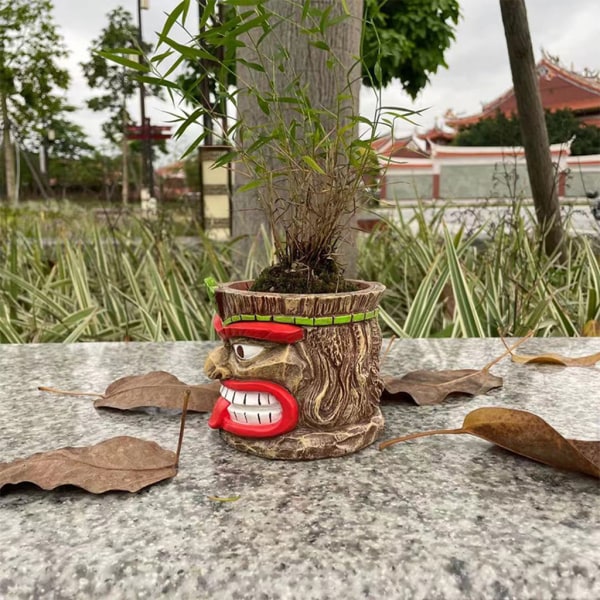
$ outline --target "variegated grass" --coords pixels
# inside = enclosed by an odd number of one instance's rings
[[[539,237],[528,224],[527,207],[516,201],[510,212],[498,219],[486,222],[468,233],[460,226],[452,235],[445,224],[443,206],[433,213],[418,207],[410,219],[403,218],[400,209],[397,218],[388,220],[387,227],[375,231],[364,243],[360,255],[363,278],[379,280],[388,287],[382,306],[382,324],[397,337],[472,337],[505,335],[522,336],[532,329],[540,336],[574,336],[580,334],[586,321],[600,319],[600,266],[598,245],[594,238],[577,235],[567,222],[569,234],[566,262],[544,255]]]
[[[90,225],[87,239],[74,240],[66,236],[49,240],[42,237],[40,228],[28,231],[29,236],[14,230],[0,241],[0,341],[12,343],[35,342],[112,341],[155,341],[211,339],[213,310],[203,283],[205,277],[211,276],[220,280],[229,279],[230,244],[217,244],[200,235],[193,243],[173,238],[163,232],[158,237],[150,225],[138,220],[134,226],[126,231]]]
[[[79,216],[76,229],[65,227],[68,217],[53,226],[49,220],[17,219],[0,221],[0,342],[151,341],[212,339],[213,309],[202,281],[208,276],[223,282],[232,278],[231,258],[237,242],[215,243],[199,232],[192,241],[174,237],[168,222],[129,219],[126,226],[98,224]],[[578,336],[586,322],[600,319],[600,269],[597,241],[570,233],[567,262],[545,257],[535,232],[529,229],[526,208],[516,202],[511,213],[502,219],[487,222],[472,231],[446,228],[443,207],[434,212],[417,209],[412,217],[403,219],[401,211],[382,228],[364,238],[360,251],[360,278],[382,281],[388,288],[383,300],[381,314],[384,330],[399,337],[523,336],[531,329],[544,336]],[[243,278],[252,279],[262,267],[255,258],[273,250],[265,233],[255,242],[265,247],[249,254]]]

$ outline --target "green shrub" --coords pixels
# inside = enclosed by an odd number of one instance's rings
[[[173,237],[157,223],[130,219],[126,229],[89,224],[85,235],[73,239],[71,231],[53,238],[43,237],[40,222],[21,231],[13,227],[4,229],[0,242],[0,342],[19,343],[23,342],[130,341],[152,341],[210,339],[212,335],[212,311],[203,282],[209,276],[224,280],[229,279],[230,245],[215,243],[200,235],[193,243]]]
[[[0,214],[0,342],[152,341],[212,339],[212,308],[203,281],[207,276],[223,282],[232,278],[231,259],[236,243],[216,243],[199,233],[191,240],[176,237],[175,217],[144,221],[130,215],[125,222],[98,222],[77,211],[46,213],[6,210]],[[591,239],[570,234],[566,261],[548,258],[542,252],[539,238],[529,227],[528,209],[516,202],[508,216],[489,222],[468,233],[461,229],[452,235],[445,228],[443,207],[432,213],[418,208],[409,220],[402,220],[402,213],[363,239],[360,251],[361,278],[380,281],[388,287],[382,303],[382,323],[387,334],[408,337],[522,336],[531,329],[544,336],[577,336],[587,321],[600,319],[600,265],[597,248]],[[243,278],[253,278],[262,268],[251,252]],[[269,242],[263,235],[264,254],[268,254]]]
[[[360,253],[362,278],[379,280],[389,288],[382,303],[382,318],[389,331],[401,337],[465,336],[520,336],[533,329],[538,336],[577,336],[587,321],[600,318],[600,269],[597,249],[591,239],[574,234],[568,222],[566,226],[570,234],[565,261],[545,256],[538,236],[529,225],[528,209],[516,201],[509,213],[495,221],[488,221],[467,235],[462,229],[452,237],[444,225],[444,209],[440,208],[429,219],[423,209],[418,209],[409,221],[401,219],[387,221],[387,227],[376,230],[365,242]]]

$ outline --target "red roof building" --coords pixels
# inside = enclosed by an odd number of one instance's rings
[[[581,74],[561,66],[558,61],[545,54],[537,66],[538,82],[543,108],[553,111],[564,109],[570,109],[578,116],[583,123],[600,127],[600,77],[596,74]],[[456,129],[460,129],[483,119],[494,117],[498,111],[507,116],[517,113],[516,99],[512,88],[491,102],[485,104],[479,113],[462,117],[447,113],[445,120],[446,124]]]
[[[427,132],[401,138],[390,136],[378,139],[372,146],[377,153],[384,175],[381,179],[381,197],[390,200],[429,199],[472,199],[505,197],[506,193],[501,184],[509,173],[521,197],[529,197],[530,193],[523,147],[462,147],[449,145],[459,129],[485,118],[494,117],[498,111],[509,117],[517,112],[514,90],[510,89],[495,100],[484,105],[480,113],[462,117],[449,113],[445,115],[444,123],[436,125]],[[600,127],[600,76],[590,73],[581,74],[565,68],[548,55],[544,55],[537,67],[539,87],[544,108],[551,110],[571,109],[584,123]],[[557,181],[559,197],[584,198],[588,190],[600,189],[600,155],[570,157],[570,143],[566,139],[563,143],[550,146],[553,161],[557,168]]]
[[[396,138],[392,136],[387,136],[376,139],[372,144],[373,150],[381,157],[385,157],[389,159],[396,158],[422,158],[430,156],[422,140],[411,135],[400,138]]]
[[[187,184],[183,161],[178,161],[159,168],[155,171],[161,192],[161,199],[169,200],[178,199],[186,195],[190,190]]]
[[[431,144],[429,157],[405,158],[380,157],[383,174],[381,181],[381,199],[394,201],[423,200],[469,201],[487,199],[509,199],[513,196],[525,198],[531,198],[525,161],[525,153],[523,147],[465,147]],[[590,192],[600,190],[600,155],[571,156],[569,142],[561,144],[552,144],[549,149],[556,168],[556,177],[559,197],[563,199],[582,199]]]

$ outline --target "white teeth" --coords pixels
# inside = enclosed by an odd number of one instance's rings
[[[280,404],[273,395],[265,392],[252,392],[236,391],[221,385],[220,392],[221,396],[230,402],[233,403],[246,406],[259,406],[272,405],[277,406]]]
[[[220,389],[220,395],[231,403],[228,409],[231,419],[236,422],[244,424],[251,424],[266,425],[277,422],[281,419],[282,411],[281,405],[273,395],[266,392],[236,391],[227,387],[222,385]]]
[[[220,388],[220,393],[222,397],[231,402],[234,400],[236,393],[235,391],[226,387],[222,385]]]
[[[234,405],[233,404],[228,407],[228,411],[232,420],[244,424],[251,424],[266,425],[277,422],[281,419],[281,408],[255,407],[241,407],[238,404]]]

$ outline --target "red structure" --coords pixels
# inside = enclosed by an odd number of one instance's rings
[[[373,149],[378,155],[383,175],[381,179],[381,198],[398,200],[419,199],[466,199],[504,196],[503,192],[494,181],[498,181],[497,173],[510,174],[516,186],[519,181],[520,193],[528,197],[529,191],[523,147],[463,147],[449,145],[460,129],[486,118],[494,117],[498,111],[509,117],[517,112],[514,90],[510,89],[493,101],[484,105],[480,113],[460,117],[447,112],[443,123],[438,123],[427,132],[399,138],[391,136],[382,137],[373,143]],[[537,66],[539,88],[544,108],[551,111],[569,109],[585,124],[600,127],[600,77],[595,73],[577,73],[560,65],[557,60],[545,54]],[[600,155],[571,156],[568,140],[550,147],[553,161],[557,169],[557,184],[560,197],[585,197],[589,191],[600,189]]]
[[[412,135],[400,138],[395,138],[388,136],[379,138],[372,143],[372,148],[378,155],[392,158],[423,158],[429,156],[426,146],[420,139]]]
[[[595,73],[582,74],[562,67],[556,59],[545,54],[537,66],[539,87],[544,108],[551,111],[565,109],[572,110],[583,123],[600,127],[600,76]],[[484,105],[481,112],[461,117],[450,111],[444,116],[444,125],[437,124],[426,132],[401,138],[383,137],[373,142],[373,148],[382,158],[419,158],[430,157],[434,146],[448,145],[460,129],[486,118],[493,118],[498,111],[509,117],[517,112],[516,101],[512,88],[493,101]]]
[[[127,127],[127,140],[147,140],[156,141],[170,139],[172,136],[170,132],[171,128],[170,126],[156,126],[150,125],[149,119],[147,119],[143,126],[132,125]]]
[[[552,111],[564,109],[571,109],[583,123],[600,127],[600,78],[597,73],[581,74],[560,65],[558,61],[545,54],[537,66],[538,81],[543,107]],[[447,125],[457,130],[486,118],[494,117],[498,111],[507,116],[517,113],[516,99],[512,88],[491,102],[484,105],[480,113],[462,117],[447,114],[445,120]]]

